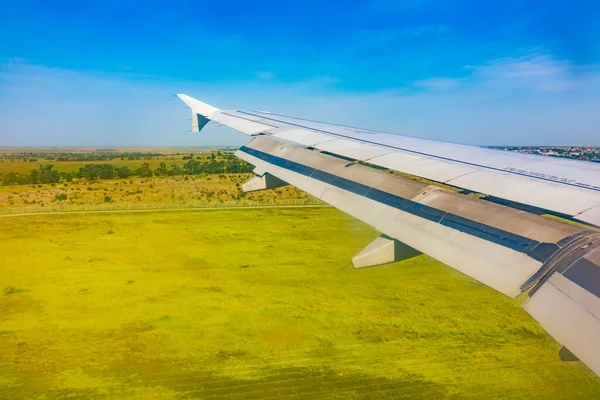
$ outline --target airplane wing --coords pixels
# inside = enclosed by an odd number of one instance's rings
[[[600,226],[600,164],[516,153],[416,138],[330,124],[257,111],[221,110],[180,93],[180,98],[192,109],[193,131],[200,131],[210,120],[251,136],[250,140],[236,152],[237,156],[254,165],[256,177],[242,187],[247,191],[266,189],[291,184],[313,195],[379,230],[383,234],[352,259],[355,268],[384,264],[424,253],[510,297],[528,292],[523,308],[545,328],[564,348],[566,353],[573,354],[600,376],[600,234],[594,226]],[[484,199],[404,177],[391,171],[413,175],[463,190],[487,195]],[[588,223],[588,228],[571,225],[541,216],[542,211]]]

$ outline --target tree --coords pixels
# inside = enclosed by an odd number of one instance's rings
[[[184,173],[189,175],[193,175],[200,174],[201,172],[201,163],[196,160],[191,159],[185,163],[183,169]]]
[[[172,163],[171,166],[171,170],[169,171],[169,175],[173,176],[176,175],[182,175],[184,171],[182,169],[178,164],[174,163]]]
[[[132,173],[128,166],[124,166],[116,169],[116,173],[119,178],[127,178],[132,175]]]
[[[38,171],[34,169],[34,170],[31,171],[29,175],[29,183],[35,184],[40,183],[39,179],[39,175]]]
[[[165,162],[160,162],[159,166],[155,169],[154,174],[157,176],[162,176],[169,175],[169,171]]]
[[[93,180],[98,179],[98,172],[94,164],[88,164],[83,167],[80,168],[77,174],[79,178],[83,178],[89,180]]]
[[[2,183],[2,185],[17,185],[30,183],[29,180],[29,176],[27,175],[23,175],[16,172],[9,172],[3,175],[0,175],[0,180]]]
[[[143,163],[142,166],[135,171],[135,175],[141,177],[151,177],[153,176],[153,172],[150,167],[151,166],[147,163]]]
[[[52,164],[48,164],[46,165],[40,165],[38,169],[38,173],[36,178],[38,179],[40,183],[58,183],[60,180],[60,175],[58,171],[54,170]]]
[[[98,177],[101,179],[110,179],[114,178],[115,174],[114,168],[112,165],[108,164],[99,164],[97,170],[98,168]]]
[[[70,172],[60,172],[60,177],[62,181],[70,182],[73,180],[74,174]]]

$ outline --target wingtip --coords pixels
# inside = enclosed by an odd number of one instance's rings
[[[179,98],[192,109],[192,111],[198,114],[202,115],[206,117],[216,112],[221,110],[210,105],[200,101],[185,94],[180,93],[176,95]]]

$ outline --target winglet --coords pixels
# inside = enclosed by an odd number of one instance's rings
[[[178,97],[191,108],[192,112],[192,132],[198,132],[210,121],[209,116],[221,110],[184,94],[177,94]]]

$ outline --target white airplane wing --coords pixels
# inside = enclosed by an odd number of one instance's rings
[[[353,259],[354,268],[383,264],[424,253],[508,296],[528,293],[529,298],[522,306],[561,344],[590,368],[600,376],[600,233],[591,225],[600,226],[600,164],[508,152],[371,131],[255,111],[223,111],[180,93],[180,98],[192,109],[193,131],[200,131],[210,120],[253,137],[235,155],[254,165],[256,177],[244,185],[244,190],[251,191],[291,184],[311,194],[378,229],[383,234]],[[483,199],[391,174],[390,170],[409,174],[489,196]],[[589,228],[578,227],[540,216],[543,211],[589,223]]]
[[[557,213],[600,227],[600,164],[571,160],[530,155],[371,131],[254,111],[222,111],[184,95],[179,95],[205,123],[211,120],[249,135],[265,135],[304,146],[308,146],[327,152],[425,178],[479,193]]]

